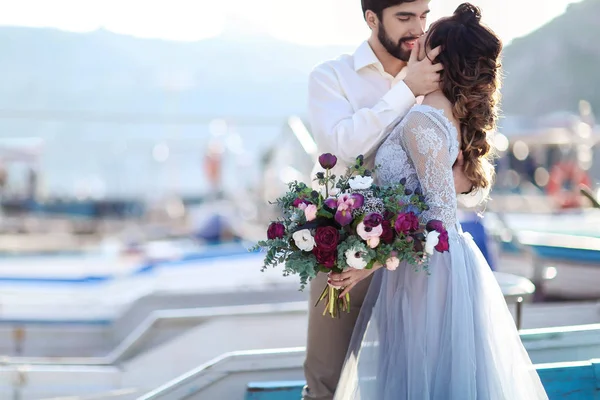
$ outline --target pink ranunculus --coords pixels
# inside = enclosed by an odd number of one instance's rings
[[[365,225],[366,226],[372,228],[376,227],[382,224],[383,220],[383,216],[381,214],[373,212],[374,213],[370,213],[365,216],[363,221]]]
[[[377,247],[378,246],[380,242],[380,238],[378,237],[373,237],[366,240],[368,246],[373,249]]]
[[[375,238],[379,238],[383,233],[383,228],[381,225],[377,225],[379,226],[372,228],[368,227],[363,223],[365,222],[360,222],[357,226],[356,231],[359,236],[364,240],[367,241],[368,239]]]
[[[386,265],[385,265],[388,270],[393,271],[397,269],[400,263],[399,257],[393,256],[386,260]]]
[[[309,204],[304,210],[305,216],[307,221],[310,221],[308,222],[315,220],[317,216],[317,206],[313,204]]]

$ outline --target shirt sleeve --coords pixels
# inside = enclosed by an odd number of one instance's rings
[[[359,154],[367,156],[373,152],[385,138],[388,130],[386,128],[396,120],[405,116],[410,109],[415,103],[415,96],[404,82],[400,82],[393,87],[372,107],[355,110],[347,98],[340,84],[339,79],[334,69],[330,66],[325,64],[318,67],[309,75],[309,117],[314,137],[318,147],[334,153],[338,158],[347,163],[352,163]]]

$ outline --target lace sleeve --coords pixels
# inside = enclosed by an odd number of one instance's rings
[[[375,160],[375,164],[377,167],[376,180],[378,184],[387,185],[395,185],[399,183],[402,178],[407,179],[406,187],[415,188],[418,182],[412,171],[413,170],[411,166],[405,150],[403,148],[401,139],[403,132],[402,123],[395,125],[392,129],[386,140],[378,150]]]
[[[420,112],[411,112],[407,118],[403,126],[402,141],[408,155],[416,171],[422,189],[430,209],[421,215],[424,221],[435,219],[441,220],[447,228],[455,226],[457,219],[456,215],[457,201],[453,179],[452,166],[455,160],[452,159],[450,144],[449,132],[439,124],[434,121],[428,114]]]

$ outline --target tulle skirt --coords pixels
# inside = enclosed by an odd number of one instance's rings
[[[433,254],[429,263],[429,274],[404,263],[395,271],[381,270],[376,271],[356,326],[334,400],[535,400],[548,398],[528,355],[521,342],[516,327],[497,282],[485,259],[469,235],[455,228],[450,231],[450,252]]]

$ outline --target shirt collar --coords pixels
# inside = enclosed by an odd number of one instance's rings
[[[369,41],[364,41],[357,49],[353,55],[354,59],[354,68],[356,72],[368,66],[372,65],[381,64],[379,60],[376,56],[368,42]]]

